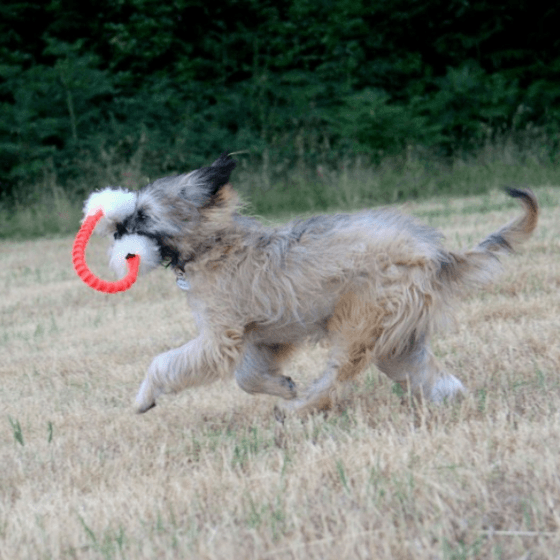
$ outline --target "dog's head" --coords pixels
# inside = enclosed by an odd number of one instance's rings
[[[126,273],[126,255],[139,254],[141,259],[140,272],[144,273],[163,263],[168,263],[175,267],[182,268],[189,258],[189,252],[193,252],[209,223],[218,224],[234,212],[237,206],[237,198],[228,184],[230,175],[237,163],[224,152],[211,166],[201,168],[186,174],[158,179],[137,192],[110,188],[94,193],[88,198],[84,207],[85,216],[93,214],[100,208],[105,212],[95,231],[103,235],[112,235],[115,241],[111,249],[110,267],[121,277]]]

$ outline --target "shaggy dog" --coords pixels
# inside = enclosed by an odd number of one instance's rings
[[[441,367],[430,349],[430,337],[450,316],[454,301],[469,289],[489,283],[500,269],[497,254],[512,251],[528,238],[538,223],[538,200],[530,190],[508,189],[508,194],[521,200],[525,213],[466,252],[450,252],[441,245],[442,234],[412,218],[387,209],[313,217],[276,228],[266,228],[257,221],[239,214],[239,199],[228,180],[236,162],[225,154],[211,165],[186,174],[159,179],[135,193],[113,188],[91,194],[85,205],[86,216],[101,206],[106,211],[98,230],[115,238],[111,251],[111,267],[124,276],[126,255],[140,254],[142,273],[166,262],[177,275],[177,285],[184,290],[198,326],[199,336],[181,347],[155,357],[136,398],[137,411],[144,412],[155,406],[158,396],[234,375],[239,386],[248,393],[265,393],[287,399],[284,408],[302,413],[332,407],[339,389],[372,364],[413,394],[438,403],[465,390],[461,382]],[[303,342],[325,340],[330,346],[330,357],[324,374],[299,395],[292,379],[282,374],[282,365]]]

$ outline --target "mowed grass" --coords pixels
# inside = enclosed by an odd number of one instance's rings
[[[245,395],[232,380],[162,398],[155,409],[142,416],[134,415],[131,403],[152,357],[195,336],[195,326],[184,297],[170,271],[162,269],[142,279],[127,293],[104,296],[86,287],[74,274],[70,260],[71,238],[0,243],[0,354],[0,559],[174,558],[205,559],[469,559],[560,559],[560,191],[554,188],[535,188],[543,207],[539,229],[519,254],[503,258],[504,273],[493,287],[467,296],[458,304],[457,323],[433,341],[437,356],[470,388],[466,399],[439,407],[414,405],[373,367],[355,385],[352,398],[335,413],[277,424],[272,413],[275,398]],[[449,248],[469,247],[521,212],[515,203],[497,191],[483,197],[407,204],[405,210],[444,230]],[[327,350],[318,347],[299,352],[287,372],[301,385],[319,375]],[[98,275],[108,278],[106,240],[94,239],[87,255]]]

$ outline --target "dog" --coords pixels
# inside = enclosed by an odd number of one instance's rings
[[[240,388],[251,394],[267,394],[283,398],[282,410],[302,414],[332,408],[343,386],[372,364],[416,397],[439,403],[465,391],[462,382],[441,367],[430,348],[430,338],[453,314],[453,305],[467,290],[489,284],[500,270],[499,254],[513,251],[530,236],[537,224],[539,209],[536,197],[530,190],[507,189],[508,194],[520,200],[525,213],[469,250],[453,253],[442,246],[442,233],[392,209],[367,210],[354,214],[322,215],[267,229],[258,220],[239,214],[240,200],[228,180],[237,163],[225,153],[211,165],[185,174],[158,179],[137,192],[110,188],[91,194],[85,205],[86,216],[101,206],[106,212],[97,229],[114,237],[109,265],[122,277],[127,255],[141,255],[140,274],[166,263],[175,272],[177,285],[185,292],[199,331],[198,338],[154,358],[136,398],[136,411],[143,413],[155,406],[158,396],[234,376]],[[282,374],[282,366],[300,345],[325,340],[331,348],[325,373],[299,395],[293,380]]]

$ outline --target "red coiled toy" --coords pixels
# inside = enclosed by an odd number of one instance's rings
[[[106,281],[99,278],[92,273],[87,265],[85,257],[85,250],[91,236],[97,224],[104,214],[103,210],[100,209],[94,214],[89,215],[84,221],[75,239],[72,252],[72,258],[74,267],[79,277],[90,287],[101,292],[108,293],[115,293],[128,290],[137,279],[140,263],[140,255],[135,255],[127,256],[128,274],[120,280],[112,282]]]

